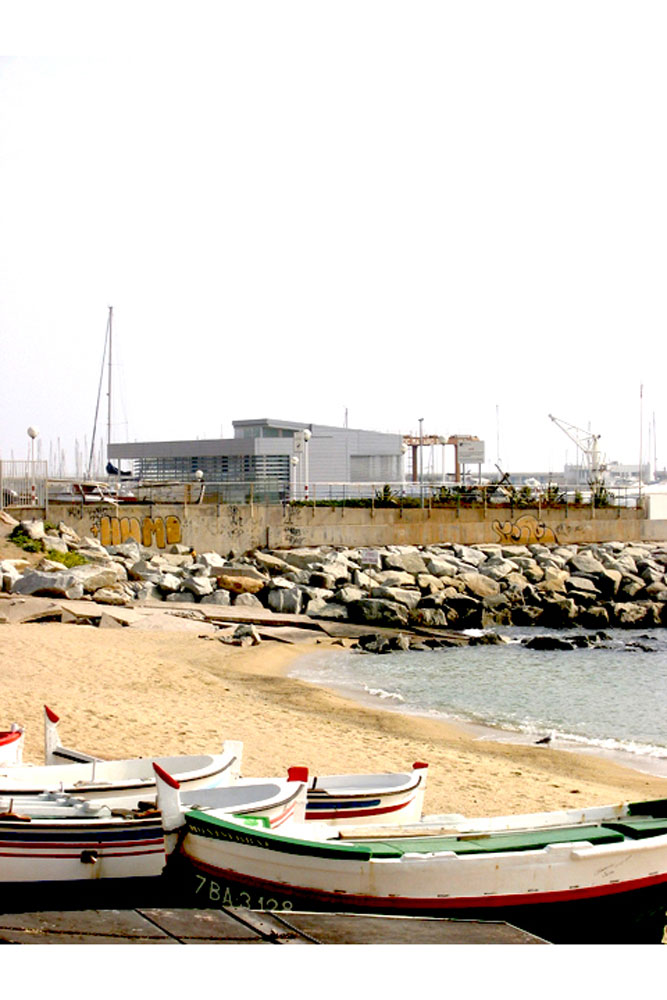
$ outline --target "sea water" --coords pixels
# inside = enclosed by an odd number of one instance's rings
[[[667,638],[661,629],[649,632],[609,630],[595,646],[565,650],[543,651],[526,648],[522,640],[536,634],[534,630],[500,628],[494,630],[507,641],[501,645],[474,645],[378,655],[349,649],[331,650],[299,659],[290,674],[306,681],[338,690],[350,697],[385,708],[457,722],[474,728],[477,737],[534,743],[547,737],[553,747],[603,755],[643,771],[667,776]],[[558,633],[561,638],[577,633]]]

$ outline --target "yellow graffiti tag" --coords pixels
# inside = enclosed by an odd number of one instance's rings
[[[494,522],[493,527],[501,542],[520,544],[551,543],[558,543],[558,539],[551,527],[547,526],[544,522],[539,522],[533,515],[523,515],[513,521]]]
[[[181,527],[179,519],[174,516],[169,516],[165,519],[159,517],[155,518],[145,517],[140,520],[135,517],[119,517],[105,515],[100,518],[99,525],[95,534],[99,534],[99,540],[103,546],[115,546],[132,539],[138,543],[147,547],[154,545],[159,548],[165,548],[167,544],[178,544],[181,540]]]

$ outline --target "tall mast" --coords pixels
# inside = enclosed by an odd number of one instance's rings
[[[112,311],[113,307],[109,307],[109,315],[107,325],[100,378],[96,406],[92,438],[87,473],[86,471],[87,478],[92,478],[94,456],[95,440],[99,410],[100,399],[103,381],[104,367],[108,343],[109,349],[109,368],[108,381],[109,403],[108,432],[110,427],[111,371],[111,333]]]
[[[111,403],[112,399],[112,323],[113,307],[109,306],[108,331],[108,403],[107,426],[107,461],[104,466],[109,462],[109,449],[111,441],[111,431],[112,409]]]

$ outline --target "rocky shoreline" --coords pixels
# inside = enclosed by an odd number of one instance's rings
[[[611,542],[581,545],[476,545],[388,546],[372,550],[328,547],[252,551],[241,557],[226,558],[216,552],[196,553],[180,544],[156,554],[132,540],[107,549],[92,537],[81,538],[64,523],[53,529],[36,520],[21,522],[21,530],[43,548],[44,554],[33,566],[17,552],[17,557],[0,561],[3,593],[91,600],[102,604],[126,606],[151,601],[262,608],[285,615],[306,615],[312,619],[396,630],[491,629],[495,626],[535,626],[552,629],[658,628],[667,624],[667,543],[646,544]],[[53,554],[65,559],[72,551],[87,561],[67,569]]]

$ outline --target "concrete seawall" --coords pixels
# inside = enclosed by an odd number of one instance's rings
[[[54,522],[64,521],[81,535],[92,535],[108,546],[132,538],[151,548],[165,549],[178,542],[200,551],[240,554],[256,548],[288,548],[327,545],[345,547],[397,545],[434,545],[451,542],[469,545],[494,543],[513,544],[582,544],[607,541],[634,542],[667,540],[667,520],[647,520],[641,510],[622,508],[594,509],[590,507],[546,508],[411,508],[295,507],[275,505],[203,505],[166,504],[144,505],[51,505],[45,517]],[[14,513],[14,517],[44,517],[44,510],[30,508]]]

